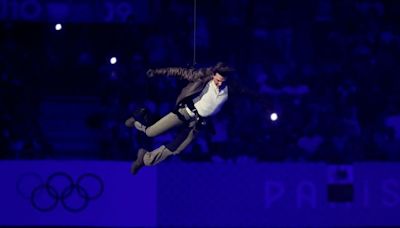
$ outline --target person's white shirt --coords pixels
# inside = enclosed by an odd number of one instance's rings
[[[226,86],[221,90],[217,87],[213,81],[211,80],[204,88],[201,93],[200,95],[193,99],[193,101],[194,105],[198,112],[200,116],[205,117],[207,117],[216,114],[221,108],[228,98],[228,86]],[[189,115],[193,117],[195,114],[188,108],[185,109],[188,111]]]

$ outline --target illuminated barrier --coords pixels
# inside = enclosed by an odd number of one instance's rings
[[[52,225],[75,226],[106,226],[131,227],[135,226],[154,227],[158,226],[179,227],[287,227],[382,226],[400,226],[400,165],[395,163],[361,163],[350,165],[331,165],[312,163],[246,163],[242,164],[220,163],[184,163],[171,160],[154,167],[146,167],[135,177],[129,173],[130,162],[60,161],[0,161],[0,176],[2,183],[0,191],[0,226],[35,226]]]
[[[0,190],[0,226],[42,226],[51,225],[74,226],[155,226],[156,221],[156,170],[148,170],[138,177],[133,178],[129,172],[130,164],[126,162],[65,161],[0,161],[0,179],[2,183]]]
[[[342,226],[346,227],[355,226],[400,226],[400,164],[392,163],[363,163],[341,166],[311,163],[271,163],[215,164],[201,163],[193,164],[165,165],[158,167],[158,206],[163,213],[157,213],[158,223],[167,226],[190,227],[190,226],[205,227],[327,227]]]

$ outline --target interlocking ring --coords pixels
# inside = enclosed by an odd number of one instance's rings
[[[98,199],[102,194],[104,190],[104,184],[102,179],[94,173],[87,173],[79,176],[76,183],[70,175],[64,172],[55,172],[49,176],[45,182],[38,178],[39,174],[27,174],[23,175],[18,179],[17,186],[17,190],[24,198],[28,198],[28,194],[24,193],[22,185],[28,183],[29,178],[33,177],[38,183],[32,190],[29,196],[32,207],[39,211],[46,212],[54,210],[60,201],[62,205],[67,211],[74,212],[79,212],[84,210],[88,205],[91,200]],[[93,190],[92,186],[88,186],[92,183],[98,186]]]

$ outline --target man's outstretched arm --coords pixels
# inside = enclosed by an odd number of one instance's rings
[[[202,78],[207,77],[207,71],[203,69],[197,69],[189,68],[191,69],[185,68],[172,67],[170,68],[150,69],[146,73],[148,77],[152,77],[157,75],[176,76],[183,79],[190,81],[194,81],[199,79]]]

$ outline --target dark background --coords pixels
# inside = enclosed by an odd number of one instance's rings
[[[124,127],[124,120],[138,107],[148,107],[156,119],[173,109],[176,96],[185,82],[173,78],[159,77],[148,79],[145,73],[149,68],[173,67],[201,67],[213,65],[218,61],[225,61],[237,70],[233,80],[241,89],[230,94],[230,99],[223,109],[212,121],[212,125],[176,159],[195,161],[241,160],[346,163],[358,161],[398,161],[400,157],[399,62],[400,33],[399,29],[400,1],[313,0],[301,1],[277,0],[197,1],[196,17],[194,18],[194,1],[173,0],[76,2],[72,1],[34,1],[38,5],[6,0],[0,3],[0,121],[1,125],[0,158],[8,160],[54,159],[133,160],[139,147],[143,145],[152,148],[171,139],[174,131],[151,141],[146,141],[135,131]],[[194,19],[196,26],[196,55],[193,49]],[[268,116],[277,111],[279,118],[275,123]],[[59,31],[54,30],[55,23],[62,23],[63,29]],[[110,58],[116,56],[117,64],[110,64]],[[67,14],[63,8],[70,7]]]

